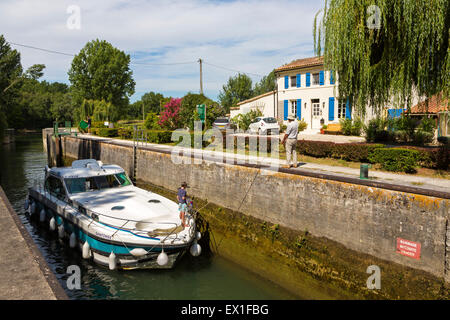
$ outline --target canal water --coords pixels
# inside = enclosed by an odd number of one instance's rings
[[[70,249],[67,243],[60,241],[55,233],[50,232],[48,228],[30,220],[23,207],[28,188],[42,180],[44,176],[43,169],[47,163],[47,157],[43,150],[41,134],[29,135],[17,136],[15,144],[4,145],[0,153],[0,182],[12,205],[58,279],[68,295],[72,299],[162,299],[166,300],[177,299],[239,299],[294,299],[309,298],[306,293],[295,296],[273,283],[256,275],[237,265],[220,257],[209,254],[204,254],[195,258],[186,254],[173,270],[112,271],[97,265],[90,261],[83,260],[79,251]],[[66,269],[71,265],[76,265],[80,267],[82,277],[80,290],[68,290],[66,283],[69,276]]]

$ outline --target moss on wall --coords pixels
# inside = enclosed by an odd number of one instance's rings
[[[199,209],[199,228],[204,235],[203,242],[214,253],[225,257],[297,294],[301,292],[309,292],[310,298],[327,299],[450,299],[450,291],[443,280],[428,273],[383,260],[345,248],[343,245],[325,238],[314,237],[306,230],[300,232],[269,223],[256,218],[209,203],[201,199],[195,198],[195,208]],[[368,290],[366,283],[369,275],[366,271],[369,265],[378,265],[381,270],[381,290]],[[160,194],[176,201],[176,192],[138,180],[138,186]]]

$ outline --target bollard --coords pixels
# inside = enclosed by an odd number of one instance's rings
[[[360,169],[360,179],[369,179],[368,172],[370,165],[368,164],[361,164]]]

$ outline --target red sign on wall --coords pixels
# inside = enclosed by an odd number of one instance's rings
[[[407,240],[401,238],[397,238],[397,253],[416,259],[420,259],[421,244],[420,243]]]

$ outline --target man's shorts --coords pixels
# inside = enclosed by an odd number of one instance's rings
[[[179,212],[187,212],[187,204],[185,203],[179,203],[179,209],[178,207]]]

